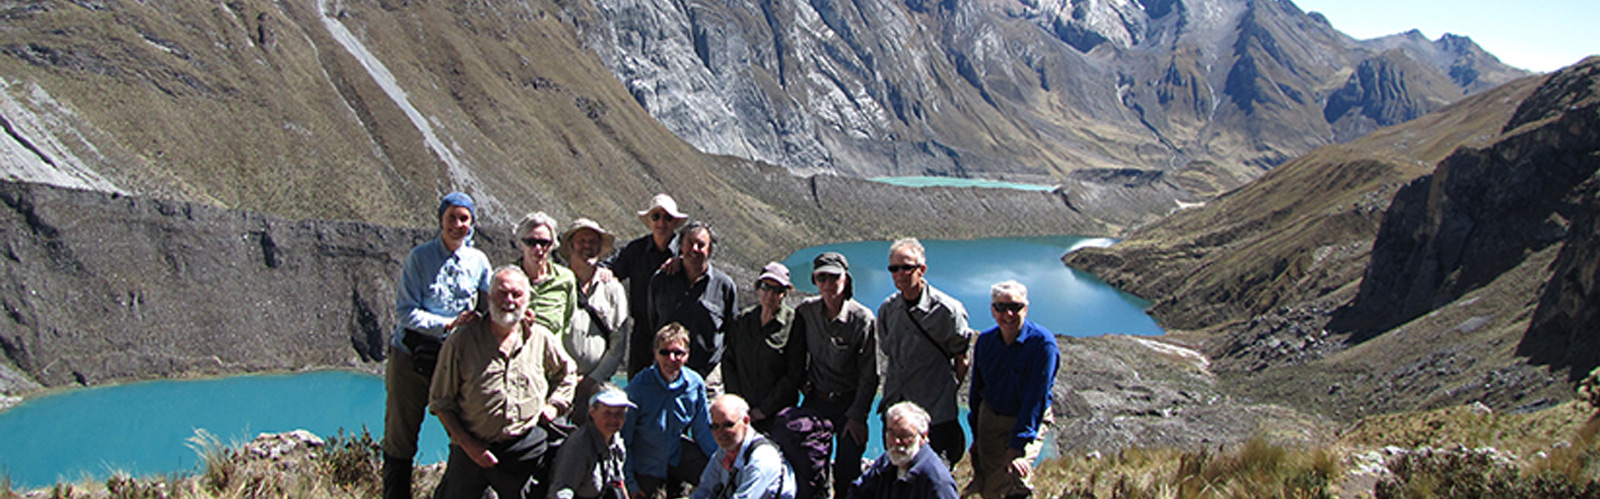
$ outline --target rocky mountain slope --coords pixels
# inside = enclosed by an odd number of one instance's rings
[[[935,174],[1074,183],[1067,172],[1098,168],[1168,171],[1197,162],[1247,179],[1320,145],[1348,141],[1374,129],[1398,123],[1527,73],[1503,65],[1463,36],[1447,35],[1431,43],[1414,32],[1368,41],[1352,40],[1315,13],[1305,13],[1288,0],[1073,0],[953,2],[880,0],[791,2],[736,1],[679,3],[638,0],[597,0],[562,4],[586,42],[642,106],[673,132],[703,150],[777,163],[799,171],[835,171],[859,176]],[[1224,178],[1210,190],[1235,187]]]
[[[1156,300],[1155,315],[1213,356],[1218,373],[1238,394],[1310,408],[1341,419],[1379,412],[1428,408],[1478,401],[1498,409],[1536,408],[1569,398],[1573,382],[1596,366],[1595,358],[1572,351],[1587,337],[1597,304],[1593,300],[1592,196],[1600,155],[1594,135],[1600,128],[1600,59],[1594,58],[1546,77],[1522,80],[1467,99],[1403,125],[1380,130],[1350,144],[1320,148],[1203,207],[1182,212],[1142,229],[1114,248],[1083,250],[1067,257],[1068,264],[1093,271],[1126,290]]]

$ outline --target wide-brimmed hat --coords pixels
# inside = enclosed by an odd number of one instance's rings
[[[678,211],[677,205],[673,198],[667,194],[661,193],[654,196],[649,207],[642,211],[637,212],[638,216],[643,223],[650,225],[649,214],[653,211],[659,209],[663,211],[674,219],[675,225],[680,225],[687,220],[688,215]]]
[[[786,266],[777,262],[769,262],[764,268],[762,273],[757,280],[758,283],[763,280],[771,280],[786,288],[792,287],[790,279],[790,272]]]
[[[853,298],[853,279],[849,277],[849,262],[843,254],[835,252],[824,252],[814,258],[812,277],[814,282],[817,274],[833,274],[847,277],[847,281],[843,296],[847,299]]]
[[[571,223],[568,229],[559,236],[557,251],[564,261],[571,263],[572,259],[571,255],[572,247],[570,243],[572,237],[580,230],[592,230],[599,234],[601,247],[600,256],[604,257],[612,252],[614,248],[615,236],[601,227],[597,222],[586,218],[579,218]]]
[[[609,388],[601,391],[592,396],[590,400],[590,407],[597,405],[603,405],[615,407],[625,407],[637,409],[637,405],[631,402],[624,391],[614,388]]]

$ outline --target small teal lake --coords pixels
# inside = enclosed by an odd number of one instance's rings
[[[242,376],[209,380],[157,381],[81,389],[34,398],[0,413],[0,472],[18,488],[46,487],[61,480],[75,482],[85,477],[99,481],[118,471],[143,476],[199,471],[200,456],[185,443],[203,428],[226,444],[245,443],[259,434],[305,429],[322,436],[360,431],[364,424],[377,439],[382,435],[385,392],[381,377],[338,370],[285,375]],[[1163,331],[1142,311],[1148,303],[1110,288],[1092,276],[1067,269],[1058,258],[1074,247],[1109,245],[1112,240],[1063,236],[926,242],[929,264],[928,281],[966,304],[972,328],[981,330],[994,326],[987,307],[989,286],[1004,279],[1016,279],[1030,287],[1030,318],[1060,335],[1159,334]],[[815,292],[809,280],[811,258],[823,251],[841,251],[851,260],[857,300],[873,309],[895,290],[886,268],[888,241],[829,244],[798,251],[787,260],[799,288]],[[418,463],[445,461],[448,440],[439,423],[430,416],[423,426]],[[873,418],[866,457],[875,458],[882,453],[881,425]]]
[[[260,433],[305,429],[321,436],[332,436],[341,428],[358,434],[364,425],[381,440],[385,399],[384,382],[377,376],[336,370],[287,375],[243,376],[203,380],[138,382],[122,385],[86,388],[33,399],[0,414],[0,475],[8,476],[18,488],[46,487],[60,480],[75,482],[87,475],[101,481],[116,471],[142,476],[199,471],[200,455],[185,444],[202,427],[225,444],[248,442]],[[430,416],[424,425],[419,462],[444,461],[448,440],[440,424]]]
[[[910,176],[906,177],[876,177],[868,180],[905,187],[964,187],[997,188],[1047,192],[1052,191],[1058,186],[1052,185],[1029,184],[978,179],[955,178],[949,177]]]
[[[1043,236],[952,241],[944,240],[924,240],[928,266],[926,278],[930,284],[961,301],[968,310],[970,327],[980,331],[993,327],[994,321],[988,307],[990,285],[1013,278],[1028,287],[1030,304],[1028,318],[1059,335],[1090,336],[1110,334],[1158,335],[1164,332],[1143,310],[1149,306],[1148,301],[1112,288],[1092,275],[1066,267],[1059,258],[1069,250],[1085,246],[1106,246],[1115,242],[1108,239],[1071,236]],[[810,282],[811,260],[823,251],[838,251],[848,258],[855,283],[855,300],[875,311],[882,301],[896,291],[888,271],[888,241],[864,241],[817,246],[794,252],[783,263],[790,269],[796,289],[815,293],[817,288]]]

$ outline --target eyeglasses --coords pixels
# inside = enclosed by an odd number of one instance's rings
[[[832,282],[837,280],[841,278],[841,274],[822,273],[818,273],[813,275],[814,282]]]
[[[674,218],[664,212],[660,211],[650,212],[649,217],[651,221],[660,221],[664,219],[670,219]]]
[[[998,313],[1015,313],[1019,312],[1026,307],[1026,303],[1010,302],[995,302],[991,304],[993,310]]]
[[[526,247],[547,247],[555,243],[550,239],[535,238],[529,237],[527,238],[522,238],[521,240]]]
[[[912,271],[919,270],[925,266],[921,264],[906,264],[904,265],[891,265],[887,267],[888,271],[892,273],[896,273],[904,271]]]
[[[757,289],[761,291],[780,292],[786,291],[787,288],[783,286],[762,281],[757,284]]]
[[[717,423],[710,423],[710,428],[713,430],[727,430],[731,429],[739,424],[734,421],[727,421],[729,422]]]
[[[689,352],[684,350],[664,348],[657,350],[657,354],[664,357],[685,357],[689,355]]]

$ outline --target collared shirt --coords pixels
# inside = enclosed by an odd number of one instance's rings
[[[563,497],[563,490],[571,493],[568,497],[583,499],[607,497],[602,491],[617,490],[626,495],[623,468],[626,457],[626,450],[619,432],[608,441],[603,438],[600,432],[592,422],[584,425],[569,436],[558,452],[550,476],[549,497]]]
[[[869,309],[852,299],[845,300],[838,317],[829,316],[826,305],[821,297],[810,297],[796,307],[796,321],[790,334],[792,344],[789,348],[791,376],[795,379],[804,381],[816,393],[854,396],[845,415],[850,419],[865,422],[878,388],[879,379],[876,360],[877,335],[874,317]]]
[[[1016,341],[1007,345],[998,327],[987,330],[979,336],[974,347],[971,391],[969,397],[971,428],[978,428],[975,415],[979,413],[980,404],[986,404],[998,415],[1018,418],[1010,436],[1010,447],[1019,450],[1038,437],[1039,425],[1053,398],[1051,391],[1058,366],[1059,350],[1054,334],[1030,321],[1025,320]]]
[[[884,396],[880,411],[896,402],[908,400],[916,403],[930,413],[932,425],[955,420],[958,416],[957,399],[958,384],[951,359],[967,351],[973,334],[968,328],[966,309],[960,302],[924,282],[924,290],[914,306],[908,307],[899,291],[884,300],[878,310],[879,343],[886,358],[883,385]],[[919,332],[917,324],[928,333]]]
[[[397,326],[391,337],[391,346],[408,354],[412,353],[402,342],[405,329],[410,329],[441,337],[447,334],[445,327],[461,313],[474,307],[478,294],[482,293],[486,296],[489,289],[492,270],[488,257],[481,251],[464,243],[452,254],[438,237],[412,249],[403,265],[396,297]]]
[[[739,448],[730,468],[723,465],[727,460],[727,450],[719,448],[705,468],[695,489],[691,495],[691,499],[728,498],[733,499],[794,499],[796,488],[795,478],[776,445],[756,445],[766,438],[747,426],[745,439]],[[723,493],[723,489],[732,487],[731,493]]]
[[[845,499],[958,499],[957,488],[952,475],[931,447],[925,443],[914,456],[911,464],[904,474],[890,460],[887,453],[878,458],[852,485]]]
[[[723,358],[722,369],[726,392],[743,396],[754,408],[758,408],[770,418],[783,408],[797,405],[799,379],[791,379],[785,352],[795,318],[794,308],[781,305],[771,322],[762,325],[762,308],[758,305],[749,308],[738,316],[729,328],[726,337],[726,354]]]
[[[689,432],[697,445],[709,456],[718,449],[709,425],[710,417],[704,378],[690,368],[682,368],[677,379],[669,382],[660,373],[657,366],[652,365],[634,377],[625,388],[629,399],[639,407],[628,411],[622,433],[628,452],[625,468],[629,492],[641,490],[636,476],[665,477],[670,466],[677,466],[681,456],[681,436]]]
[[[629,316],[627,312],[628,304],[623,286],[614,280],[603,282],[592,282],[590,290],[578,289],[577,309],[572,318],[570,331],[562,338],[564,347],[577,364],[580,375],[600,381],[609,380],[619,367],[625,351]],[[585,304],[594,309],[610,332],[605,329],[585,308]]]
[[[667,324],[676,322],[684,326],[690,333],[690,356],[686,365],[700,373],[708,373],[720,363],[723,351],[724,328],[733,322],[737,309],[736,286],[727,275],[713,266],[708,266],[707,272],[694,282],[689,282],[687,272],[680,270],[674,274],[659,272],[651,279],[649,313],[651,330],[656,330]]]
[[[569,330],[572,319],[576,312],[577,294],[577,284],[575,274],[568,267],[546,260],[546,276],[537,282],[530,282],[532,299],[531,306],[535,313],[535,321],[559,336],[565,336]],[[520,256],[514,264],[522,268],[523,260]]]
[[[570,407],[578,379],[573,362],[566,355],[550,332],[537,324],[530,329],[519,324],[512,334],[521,340],[508,352],[502,351],[499,340],[490,329],[490,320],[484,318],[457,329],[443,344],[429,392],[429,410],[435,414],[453,413],[472,435],[486,442],[498,442],[524,435],[537,421],[546,403],[563,410]]]

